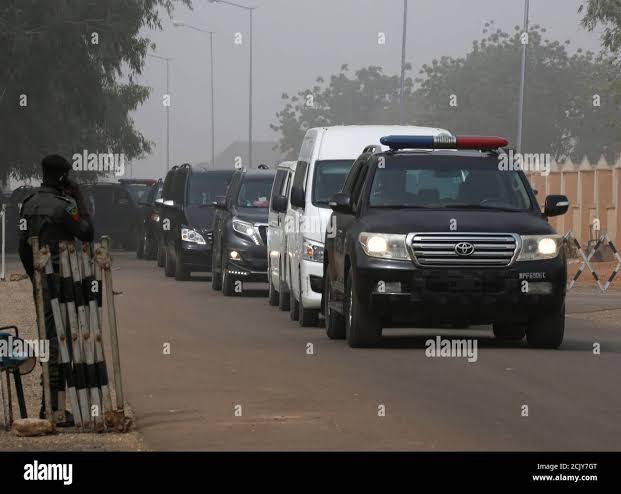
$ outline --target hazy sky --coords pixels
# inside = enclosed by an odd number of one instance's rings
[[[236,0],[240,3],[258,7],[254,13],[254,140],[276,140],[276,135],[269,127],[282,106],[281,93],[293,94],[313,84],[318,74],[327,77],[338,72],[341,64],[346,63],[353,69],[373,64],[382,66],[386,74],[398,74],[400,66],[403,0]],[[155,54],[175,58],[171,63],[171,163],[208,161],[211,151],[208,35],[190,29],[175,27],[164,12],[163,30],[148,33],[157,46]],[[194,11],[178,7],[173,14],[176,20],[214,31],[215,77],[215,149],[217,154],[233,141],[248,139],[248,11],[226,5],[210,3],[206,0],[193,0]],[[474,39],[480,39],[483,23],[493,19],[497,26],[509,32],[523,21],[524,0],[409,0],[408,17],[407,60],[414,66],[414,76],[421,65],[443,55],[460,56],[468,51]],[[148,58],[140,83],[153,88],[151,96],[133,115],[138,129],[157,146],[147,159],[134,163],[133,176],[161,176],[165,169],[166,146],[165,113],[161,99],[165,89],[165,67],[163,61]],[[599,51],[599,35],[586,32],[581,26],[577,10],[580,0],[530,0],[530,22],[548,27],[549,39],[571,40],[570,51],[579,47]],[[386,45],[378,45],[378,32],[386,33]],[[243,37],[242,46],[235,44],[235,35],[240,31]]]

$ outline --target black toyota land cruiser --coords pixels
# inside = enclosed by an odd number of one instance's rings
[[[268,208],[275,171],[264,169],[257,170],[238,170],[234,174],[225,197],[219,198],[216,205],[218,209],[215,220],[212,256],[212,289],[221,290],[228,296],[235,294],[235,281],[267,282],[267,240]]]
[[[562,239],[548,223],[547,217],[564,214],[568,207],[567,197],[556,195],[547,197],[543,214],[524,172],[499,165],[508,156],[502,148],[508,142],[502,138],[387,136],[379,141],[391,149],[383,150],[378,146],[367,147],[354,164],[341,191],[330,202],[337,225],[336,234],[325,240],[323,309],[328,336],[333,339],[346,338],[351,347],[374,346],[379,343],[383,327],[436,327],[492,324],[494,333],[499,339],[520,340],[526,335],[529,346],[555,348],[562,344],[564,329],[566,281],[566,261]]]

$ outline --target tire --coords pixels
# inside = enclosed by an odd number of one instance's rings
[[[345,319],[343,315],[330,309],[329,305],[331,301],[331,292],[330,288],[331,282],[328,266],[326,266],[326,275],[324,281],[324,300],[325,306],[324,310],[325,318],[326,334],[330,339],[339,340],[345,339],[346,337]]]
[[[171,255],[170,250],[168,247],[164,246],[165,256],[165,262],[164,266],[165,276],[168,277],[173,277],[175,274],[175,263],[174,263]]]
[[[222,291],[225,296],[233,296],[235,292],[235,279],[230,275],[226,272],[225,265],[223,260],[221,267]]]
[[[364,310],[364,308],[359,300],[355,284],[353,278],[352,269],[350,269],[347,276],[346,290],[344,304],[345,316],[346,336],[349,346],[353,348],[372,347],[377,346],[381,339],[382,328],[377,317]]]
[[[299,288],[300,300],[298,304],[298,320],[300,327],[304,327],[317,326],[319,319],[319,310],[306,309],[304,308],[303,301],[301,283],[301,273],[299,273]]]
[[[269,289],[268,302],[270,306],[279,306],[279,293],[275,289],[272,282],[271,265],[271,260],[268,264],[268,277]]]
[[[282,277],[283,269],[282,271],[282,264],[279,273],[279,302],[278,306],[280,311],[290,311],[290,299],[289,292],[286,287],[285,283]]]
[[[176,256],[175,271],[175,281],[188,281],[190,277],[190,272],[188,268],[184,266],[181,260],[179,253],[178,252]]]
[[[295,297],[293,290],[289,290],[289,315],[291,320],[296,322],[299,318],[299,304]],[[291,280],[291,275],[290,278]]]
[[[519,341],[523,339],[526,334],[526,327],[523,325],[501,324],[493,324],[493,332],[496,338],[497,339],[507,341]]]
[[[136,254],[138,259],[144,259],[145,255],[145,249],[144,236],[139,232],[137,233],[136,250]]]
[[[211,285],[213,290],[218,291],[222,290],[222,279],[221,274],[216,268],[217,263],[215,258],[213,254],[214,250],[212,250],[212,264]]]
[[[162,267],[164,267],[165,263],[165,252],[164,247],[161,242],[158,242],[156,257],[157,266],[161,268]]]
[[[565,321],[565,302],[557,313],[539,315],[530,320],[528,326],[526,333],[528,345],[536,348],[557,349],[562,343],[564,335]]]

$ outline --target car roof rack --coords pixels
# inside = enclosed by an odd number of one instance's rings
[[[382,152],[382,148],[380,145],[374,144],[369,144],[371,145],[367,145],[363,150],[363,153],[371,153],[373,154]]]

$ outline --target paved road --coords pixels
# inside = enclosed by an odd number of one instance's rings
[[[211,290],[207,276],[183,283],[166,278],[153,262],[137,260],[125,253],[116,255],[115,287],[125,293],[117,299],[127,397],[137,416],[137,425],[150,449],[183,450],[617,450],[621,449],[621,396],[620,377],[621,329],[618,315],[602,319],[584,313],[599,309],[621,309],[621,294],[601,296],[588,289],[573,293],[568,310],[580,313],[568,317],[565,345],[558,351],[531,350],[522,345],[498,344],[487,330],[389,330],[381,348],[352,350],[343,342],[329,341],[321,328],[302,328],[288,320],[288,315],[268,306],[262,284],[241,297],[227,298]],[[435,335],[478,337],[478,361],[470,364],[463,358],[426,358],[424,341]],[[593,342],[601,343],[601,356],[592,354]],[[171,355],[164,355],[163,346],[170,342]],[[385,406],[385,416],[377,416],[380,405]],[[306,354],[309,342],[314,348],[314,355]],[[528,417],[522,416],[523,405],[528,405]],[[241,416],[235,416],[236,406],[241,405]]]

